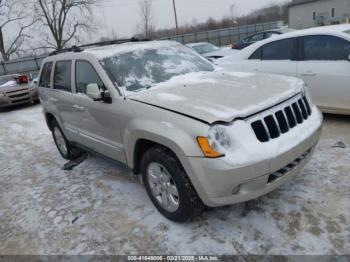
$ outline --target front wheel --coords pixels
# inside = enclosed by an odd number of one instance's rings
[[[63,158],[69,160],[73,160],[79,156],[80,154],[81,156],[81,151],[71,145],[64,135],[56,120],[51,121],[51,128],[54,141],[59,152]]]
[[[159,145],[148,150],[143,156],[141,166],[143,181],[147,192],[151,200],[160,213],[162,213],[167,218],[176,222],[185,222],[200,214],[204,206],[192,185],[186,173],[181,164],[173,153],[169,150]]]

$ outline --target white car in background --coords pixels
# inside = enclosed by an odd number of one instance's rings
[[[209,59],[216,59],[223,58],[227,56],[231,55],[237,52],[237,50],[234,50],[230,47],[218,47],[210,43],[206,42],[201,42],[197,43],[190,43],[185,45],[189,47],[196,51],[196,52]]]
[[[308,29],[291,32],[256,43],[231,56],[218,60],[216,64],[224,68],[234,71],[247,71],[268,73],[272,73],[302,78],[307,84],[311,92],[315,104],[319,106],[322,111],[327,113],[350,114],[350,25],[336,25]]]

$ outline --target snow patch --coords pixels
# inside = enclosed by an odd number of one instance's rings
[[[254,75],[254,73],[244,72],[225,72],[225,74],[236,77],[240,78],[253,77]]]
[[[12,80],[10,81],[9,81],[0,86],[1,87],[6,87],[13,86],[17,85],[17,82],[13,80]]]
[[[156,94],[157,98],[161,100],[172,101],[186,101],[186,98],[181,96],[176,95],[168,93],[160,93]]]

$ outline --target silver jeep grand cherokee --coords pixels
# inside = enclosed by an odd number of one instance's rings
[[[301,80],[280,76],[222,71],[188,48],[171,41],[156,41],[120,44],[73,51],[51,56],[44,61],[39,78],[40,95],[47,123],[59,151],[64,158],[71,159],[81,150],[88,150],[122,163],[136,174],[141,174],[147,193],[155,206],[165,217],[178,222],[184,222],[199,213],[205,205],[213,207],[232,204],[256,198],[273,190],[300,172],[310,158],[319,139],[322,122],[322,116],[311,100],[305,85]]]

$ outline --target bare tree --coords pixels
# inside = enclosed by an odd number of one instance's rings
[[[22,50],[23,45],[26,39],[31,38],[27,31],[37,20],[32,18],[28,12],[25,11],[28,10],[26,1],[16,0],[0,0],[0,53],[4,61],[8,61],[13,54],[19,54]]]
[[[92,14],[92,6],[96,5],[98,1],[96,0],[36,0],[35,8],[41,19],[44,28],[48,29],[49,34],[44,36],[44,40],[45,44],[44,48],[62,49],[72,40],[79,41],[79,34],[83,31],[85,32],[92,28],[91,20]]]
[[[154,33],[154,24],[153,17],[152,0],[143,0],[140,2],[140,6],[139,10],[141,18],[140,27],[142,31],[142,34],[147,38],[151,38]]]

